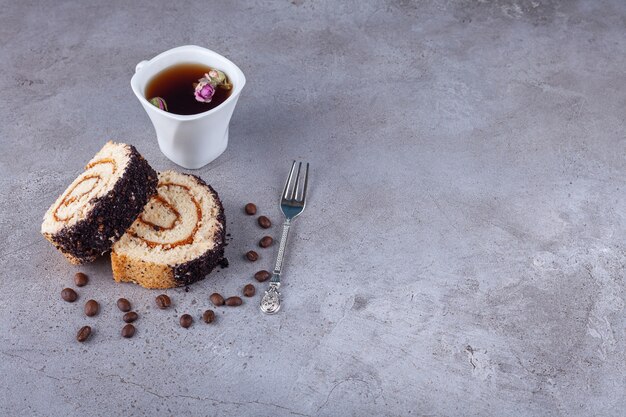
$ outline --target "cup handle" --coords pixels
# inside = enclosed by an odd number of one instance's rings
[[[140,62],[136,65],[135,72],[141,71],[140,70],[149,62],[147,60],[144,60]]]

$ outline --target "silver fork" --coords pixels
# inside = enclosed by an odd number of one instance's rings
[[[309,162],[306,165],[302,181],[300,175],[303,162],[299,163],[295,174],[296,161],[293,161],[292,166],[281,197],[280,207],[285,217],[276,262],[271,280],[268,289],[265,293],[261,301],[260,306],[261,311],[266,314],[274,314],[278,312],[281,306],[280,301],[280,278],[287,240],[288,235],[291,223],[295,218],[303,212],[306,204],[306,199],[308,180]]]

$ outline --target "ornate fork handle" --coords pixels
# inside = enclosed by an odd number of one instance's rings
[[[285,250],[291,222],[288,218],[283,224],[283,228],[281,236],[280,241],[277,257],[274,269],[272,278],[270,282],[275,282],[280,283],[280,277]]]
[[[265,292],[260,305],[262,311],[267,314],[273,314],[279,311],[280,307],[280,293],[278,290],[280,287],[280,278],[289,230],[292,222],[288,219],[284,222],[275,266],[268,290]]]

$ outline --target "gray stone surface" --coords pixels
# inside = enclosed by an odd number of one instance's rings
[[[0,414],[5,416],[168,415],[310,416],[505,415],[554,416],[623,416],[626,405],[625,317],[626,159],[626,3],[619,1],[350,1],[187,2],[182,1],[32,2],[1,1],[0,23],[0,237]],[[38,233],[43,212],[105,141],[112,138],[135,144],[156,169],[176,168],[158,151],[152,126],[130,90],[129,80],[136,63],[177,45],[192,43],[212,48],[239,64],[249,79],[231,123],[231,143],[222,157],[196,173],[212,184],[224,199],[232,241],[226,251],[232,265],[189,289],[169,291],[175,308],[164,312],[153,307],[154,291],[113,283],[108,259],[83,267],[70,266]],[[236,309],[220,308],[215,326],[198,322],[212,291],[236,295],[259,267],[270,268],[275,249],[261,251],[261,260],[253,266],[240,258],[264,234],[241,209],[252,200],[278,224],[280,217],[276,202],[288,165],[294,157],[312,162],[311,202],[295,228],[285,274],[284,311],[272,318],[258,313],[258,296]],[[128,341],[118,336],[123,323],[113,303],[120,295],[130,299],[140,314],[137,336]],[[92,277],[76,304],[62,303],[59,294],[79,269]],[[103,303],[100,316],[84,318],[81,304],[90,297]],[[96,330],[86,345],[74,341],[76,330],[86,323]],[[197,321],[188,331],[177,326],[177,316],[191,312]]]

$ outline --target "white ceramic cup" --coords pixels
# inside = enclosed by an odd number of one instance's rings
[[[175,163],[187,169],[197,169],[211,162],[224,152],[228,144],[229,123],[240,94],[246,82],[244,74],[233,62],[211,50],[193,45],[187,45],[168,50],[149,60],[138,63],[131,81],[132,90],[146,111],[155,129],[159,146],[162,153]],[[182,63],[199,63],[218,69],[226,73],[233,85],[233,90],[227,100],[215,108],[202,113],[191,115],[178,115],[164,111],[151,104],[145,96],[146,85],[158,73],[167,68]]]

